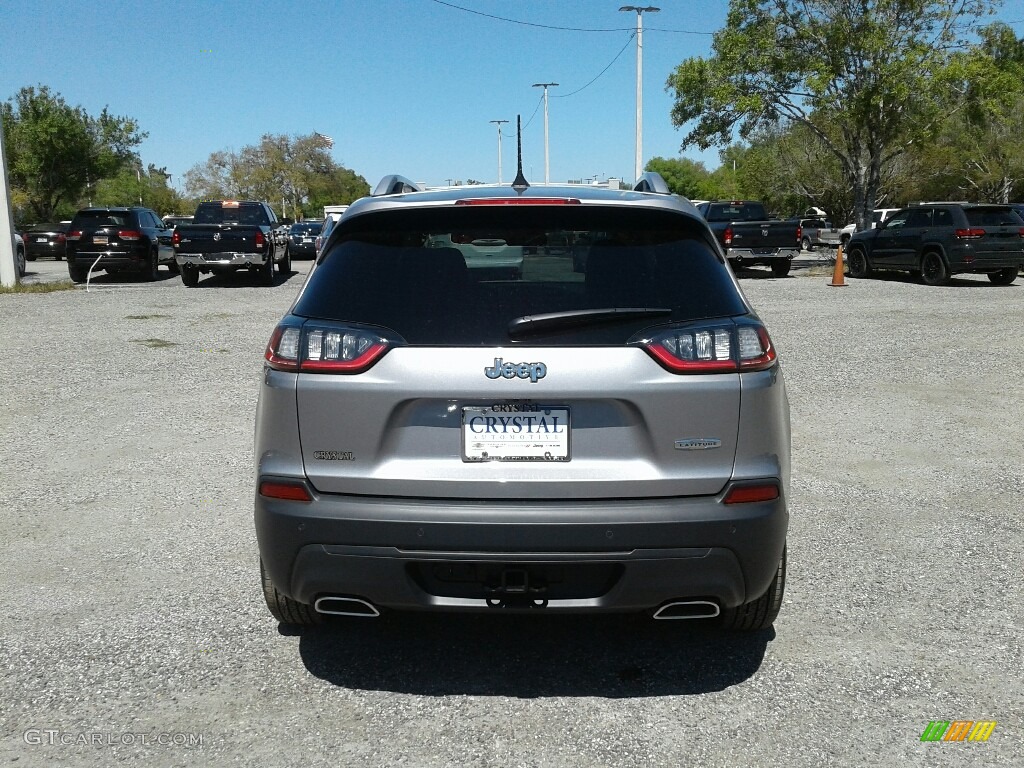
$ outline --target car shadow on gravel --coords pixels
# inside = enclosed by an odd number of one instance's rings
[[[89,285],[121,285],[125,284],[144,285],[150,283],[140,273],[128,271],[109,273],[102,271],[94,271],[89,279]],[[158,270],[156,280],[152,283],[161,283],[171,280],[180,280],[178,275],[169,271],[164,266]],[[85,282],[80,285],[84,286]]]
[[[753,677],[761,665],[768,643],[776,636],[773,629],[750,633],[723,632],[698,621],[655,621],[645,616],[499,616],[458,614],[438,615],[386,615],[378,619],[338,618],[322,626],[300,630],[299,648],[302,661],[312,675],[343,688],[432,696],[455,695],[489,695],[528,698],[559,696],[592,696],[614,698],[701,694],[725,689]]]
[[[235,288],[274,287],[284,284],[298,276],[302,280],[306,275],[293,271],[285,275],[274,269],[273,286],[265,286],[262,276],[257,273],[246,270],[239,270],[235,272],[223,274],[200,274],[200,280],[196,288]]]
[[[877,282],[882,283],[899,283],[918,286],[925,290],[933,290],[933,287],[923,284],[919,278],[904,271],[896,271],[882,270],[874,272],[866,278],[850,278],[848,274],[846,279],[861,283]],[[1016,283],[1009,286],[994,286],[985,274],[960,274],[949,278],[943,287],[984,288],[991,289],[1017,287]]]

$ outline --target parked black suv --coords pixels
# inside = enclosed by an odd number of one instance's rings
[[[952,275],[962,273],[985,273],[994,285],[1008,285],[1013,283],[1024,260],[1024,220],[1010,205],[954,203],[926,203],[898,210],[876,228],[855,233],[850,240],[847,257],[850,276],[856,278],[868,277],[874,270],[907,270],[928,286],[944,285]]]
[[[156,281],[159,264],[166,265],[172,273],[177,273],[171,241],[172,230],[167,228],[154,211],[141,207],[94,207],[81,210],[75,215],[66,236],[66,253],[70,278],[77,283],[85,282],[91,267],[95,270],[104,269],[109,273],[128,271],[139,273],[144,280]]]
[[[302,257],[315,258],[317,252],[316,247],[316,239],[323,227],[323,219],[313,219],[295,223],[290,226],[288,240],[288,247],[293,257]]]

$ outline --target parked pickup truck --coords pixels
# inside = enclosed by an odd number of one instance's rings
[[[735,268],[753,265],[766,265],[771,267],[773,275],[780,277],[789,274],[792,260],[800,253],[802,233],[798,220],[787,220],[769,219],[762,203],[754,201],[709,201],[697,206],[698,210],[708,222],[722,246],[731,265]]]
[[[275,262],[280,273],[291,273],[291,260],[286,238],[279,233],[280,222],[268,204],[256,201],[219,200],[200,203],[191,223],[176,225],[172,238],[176,262],[180,268],[182,280],[186,286],[193,287],[198,284],[200,273],[224,274],[241,269],[257,272],[265,285],[273,285],[273,274]]]
[[[802,231],[801,246],[802,251],[809,251],[819,247],[836,248],[840,243],[841,233],[840,229],[834,228],[828,220],[818,217],[798,219]]]

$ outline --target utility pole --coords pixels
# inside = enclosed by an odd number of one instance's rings
[[[618,11],[623,12],[635,11],[637,15],[636,35],[637,39],[637,64],[636,69],[637,73],[636,88],[636,133],[635,144],[636,148],[635,161],[635,181],[640,178],[642,171],[642,60],[643,38],[642,15],[645,11],[651,13],[660,11],[660,8],[651,6],[644,7],[634,6],[622,6]]]
[[[547,83],[536,83],[531,87],[543,87],[544,113],[544,144],[545,166],[545,184],[550,184],[549,163],[549,147],[548,138],[549,134],[548,127],[548,88],[557,86],[560,84],[553,82]]]
[[[14,248],[14,233],[12,212],[10,204],[10,192],[6,156],[4,148],[2,127],[0,129],[0,174],[2,178],[0,182],[0,286],[10,288],[17,284],[18,278]]]
[[[501,128],[502,124],[508,123],[508,120],[491,120],[490,123],[496,124],[498,131],[497,141],[498,161],[497,181],[499,185],[502,183],[502,137]]]

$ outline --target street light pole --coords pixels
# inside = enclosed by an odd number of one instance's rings
[[[495,124],[498,130],[497,142],[498,158],[498,170],[497,181],[499,185],[502,183],[502,142],[501,125],[510,121],[506,120],[491,120],[490,123]]]
[[[553,82],[547,83],[536,83],[531,87],[543,87],[544,113],[544,144],[545,166],[545,184],[550,184],[549,165],[548,123],[548,88],[557,86],[560,84]]]
[[[637,15],[637,56],[636,105],[636,134],[635,143],[636,147],[635,160],[635,179],[639,180],[642,170],[642,51],[643,47],[642,38],[643,34],[642,21],[642,13],[647,12],[651,13],[661,11],[658,7],[621,6],[619,12],[635,11]]]

